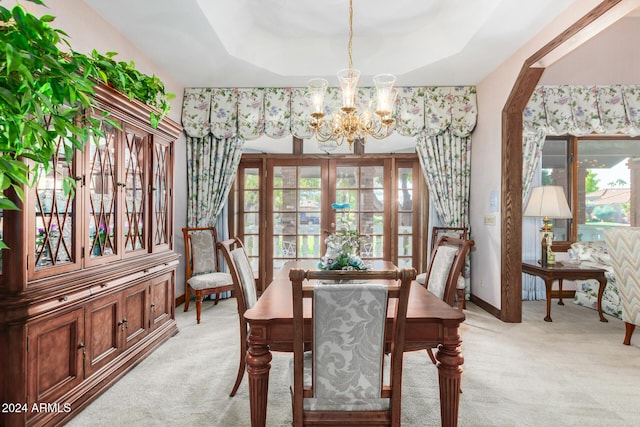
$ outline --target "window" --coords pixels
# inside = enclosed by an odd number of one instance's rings
[[[554,233],[561,242],[604,240],[604,232],[607,228],[614,227],[640,226],[640,153],[640,139],[589,137],[555,137],[546,139],[542,155],[542,183],[564,186],[573,215],[573,220],[553,220]]]
[[[415,154],[341,156],[250,154],[244,154],[239,169],[233,195],[237,198],[230,222],[234,233],[242,239],[258,276],[258,285],[261,290],[270,283],[273,276],[287,261],[305,259],[320,259],[326,249],[324,243],[325,237],[343,222],[369,237],[369,242],[359,252],[365,262],[377,260],[390,260],[400,267],[414,267],[421,272],[425,269],[427,249],[426,227],[427,219],[422,213],[429,212],[418,200],[427,200],[426,185],[421,177],[419,163]],[[332,209],[333,202],[350,204],[348,209]]]

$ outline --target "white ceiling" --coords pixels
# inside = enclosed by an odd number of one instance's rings
[[[310,77],[326,77],[332,85],[337,85],[335,71],[348,66],[348,0],[84,0],[175,80],[186,87],[239,87],[304,86]],[[354,0],[354,28],[353,57],[354,67],[362,71],[362,86],[371,85],[371,76],[380,73],[396,73],[398,86],[439,85],[473,85],[478,83],[575,0]]]

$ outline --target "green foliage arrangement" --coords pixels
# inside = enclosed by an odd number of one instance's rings
[[[175,95],[165,92],[164,84],[158,77],[146,75],[136,70],[134,63],[113,60],[116,53],[112,52],[102,55],[95,51],[89,56],[73,51],[64,31],[53,28],[48,24],[56,18],[50,15],[44,15],[39,18],[25,11],[22,6],[17,5],[10,10],[0,5],[0,209],[17,209],[16,204],[6,196],[5,191],[12,187],[19,199],[23,199],[22,187],[34,183],[30,176],[34,177],[40,164],[48,172],[50,159],[57,149],[59,140],[63,138],[65,159],[70,161],[76,148],[82,150],[91,137],[102,136],[101,120],[86,118],[79,120],[82,110],[94,107],[94,88],[101,82],[112,87],[128,96],[155,108],[150,117],[150,125],[156,127],[169,110],[169,101]],[[73,191],[74,183],[70,178],[64,182],[64,191]],[[45,5],[41,0],[27,0],[38,5]],[[0,248],[6,247],[0,239]],[[66,51],[59,49],[66,46]]]

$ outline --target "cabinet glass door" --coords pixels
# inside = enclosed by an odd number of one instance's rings
[[[40,164],[33,189],[33,197],[28,201],[33,207],[34,216],[30,232],[32,240],[30,251],[33,257],[35,268],[29,270],[36,273],[29,276],[37,278],[37,271],[46,270],[49,275],[52,268],[59,268],[64,271],[78,267],[78,254],[74,230],[76,226],[76,201],[75,192],[65,189],[65,179],[73,178],[79,180],[75,174],[75,162],[67,163],[64,152],[64,141],[60,139],[55,151],[50,160],[48,170]],[[31,256],[28,263],[31,265]]]
[[[147,185],[145,170],[148,141],[148,135],[130,127],[125,127],[124,132],[125,139],[124,144],[124,190],[125,202],[123,233],[125,253],[129,253],[141,251],[146,251],[147,244],[146,217],[146,207],[147,199],[145,190]]]
[[[95,141],[89,142],[87,149],[89,156],[86,176],[88,192],[88,255],[89,263],[93,260],[106,261],[105,257],[116,256],[118,252],[117,243],[117,225],[116,210],[118,189],[119,185],[117,179],[116,154],[118,129],[107,123],[103,123],[102,128],[104,136]]]
[[[171,243],[171,208],[172,204],[171,183],[169,179],[171,175],[168,169],[171,164],[171,159],[170,146],[156,141],[153,145],[153,200],[152,204],[153,210],[152,216],[153,228],[153,242],[154,250],[165,249],[170,249]]]

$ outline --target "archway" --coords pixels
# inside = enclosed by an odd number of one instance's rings
[[[502,189],[501,212],[502,219],[501,230],[501,300],[500,319],[506,322],[522,322],[522,165],[523,111],[545,69],[563,56],[640,6],[640,0],[605,0],[587,14],[525,61],[502,111]]]

